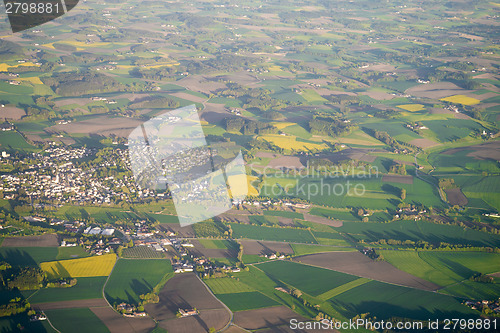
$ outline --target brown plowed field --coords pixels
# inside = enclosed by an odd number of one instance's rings
[[[406,184],[413,184],[413,178],[412,176],[396,175],[385,175],[382,177],[382,181],[385,182],[392,182]]]
[[[147,333],[154,329],[155,325],[154,321],[150,317],[138,318],[128,318],[121,315],[117,313],[109,307],[104,308],[100,307],[91,307],[90,309],[107,327],[111,333],[121,333],[126,332],[143,333]]]
[[[306,321],[307,319],[297,314],[290,309],[284,306],[279,306],[277,307],[265,308],[253,310],[242,311],[234,313],[234,323],[243,328],[250,330],[254,330],[276,326],[289,326],[290,320],[295,318],[299,321]]]
[[[405,272],[399,270],[387,262],[377,262],[358,252],[332,252],[301,256],[294,259],[296,261],[341,272],[371,279],[380,281],[419,289],[432,291],[438,289],[439,286]]]
[[[99,307],[109,307],[106,301],[102,297],[97,299],[78,300],[66,301],[54,302],[33,304],[32,306],[37,309],[42,310],[64,309],[69,308],[76,308]]]
[[[284,254],[293,254],[294,252],[288,243],[279,242],[261,241],[245,240],[240,241],[243,247],[244,254],[254,255],[258,255],[271,254],[277,252]]]
[[[218,329],[223,328],[226,323],[230,320],[230,316],[226,309],[214,309],[212,310],[200,310],[200,314],[198,316],[194,316],[183,318],[178,318],[170,320],[161,321],[160,326],[169,332],[176,333],[182,333],[186,332],[193,333],[207,333],[211,327]]]
[[[452,205],[456,205],[463,206],[467,204],[468,203],[468,199],[466,197],[459,188],[453,188],[455,189],[451,189],[445,190],[447,196],[448,202]]]
[[[307,221],[313,222],[334,227],[340,227],[344,224],[343,223],[342,221],[334,220],[329,219],[324,217],[313,215],[305,213],[303,218]]]
[[[59,246],[58,236],[54,234],[44,234],[46,235],[36,236],[12,237],[8,237],[2,242],[2,247],[55,247]]]

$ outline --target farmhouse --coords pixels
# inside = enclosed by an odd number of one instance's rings
[[[179,308],[178,312],[180,313],[181,317],[186,317],[191,316],[198,315],[198,311],[195,309],[183,309]]]

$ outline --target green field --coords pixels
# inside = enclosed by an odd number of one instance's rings
[[[86,333],[90,332],[101,333],[109,332],[108,328],[104,324],[89,308],[72,308],[70,309],[46,310],[45,312],[48,318],[51,322],[53,326],[62,332]]]
[[[173,271],[169,260],[165,259],[152,259],[148,260],[132,259],[119,259],[116,264],[105,288],[105,294],[106,298],[111,304],[123,302],[127,302],[131,304],[137,304],[139,301],[139,296],[150,292],[160,281],[167,273],[172,273]]]
[[[234,278],[221,278],[205,279],[204,281],[212,291],[215,294],[225,294],[234,293],[251,292],[256,290]]]
[[[165,256],[164,252],[159,252],[147,246],[135,246],[135,247],[123,249],[122,257],[125,258],[132,258],[153,259],[158,259],[165,258]]]
[[[316,243],[315,239],[309,231],[289,228],[281,228],[257,226],[253,225],[237,224],[232,223],[230,225],[233,231],[233,238],[244,238],[260,240],[277,241],[307,243]]]
[[[22,136],[16,132],[11,131],[7,132],[0,132],[0,149],[5,150],[10,150],[10,149],[18,151],[20,150],[31,151],[37,150],[35,147],[26,142]]]
[[[5,261],[9,263],[14,266],[37,266],[39,263],[49,261],[55,260],[58,255],[58,248],[56,247],[0,247],[0,261]]]
[[[247,292],[224,294],[218,294],[217,297],[219,299],[230,308],[230,310],[234,312],[268,307],[281,305],[281,304],[259,292],[255,291],[253,292]]]
[[[491,246],[498,247],[500,244],[500,236],[491,234],[454,225],[440,225],[422,221],[410,221],[404,220],[381,224],[369,222],[368,223],[346,222],[338,230],[349,234],[359,240],[364,240],[370,242],[382,239],[410,240],[417,241],[422,240],[436,244],[442,242],[475,246]]]
[[[90,256],[90,254],[84,250],[81,246],[77,246],[73,247],[58,247],[58,253],[56,259],[59,260],[68,259],[72,259],[86,257]]]
[[[198,239],[198,240],[203,247],[209,249],[225,249],[234,248],[235,244],[229,241],[225,240],[218,240],[202,239]]]
[[[313,296],[318,296],[332,289],[357,279],[357,277],[350,275],[329,270],[287,261],[274,261],[272,262],[258,264],[258,268],[267,274],[276,279],[294,287],[304,292]]]
[[[108,277],[82,277],[77,279],[77,283],[75,286],[68,288],[45,288],[37,291],[28,298],[31,303],[58,302],[63,301],[102,298],[102,288],[107,278]]]
[[[356,251],[356,249],[354,248],[349,248],[330,246],[322,246],[303,244],[290,244],[294,252],[294,255],[297,256],[318,253],[327,252],[331,252],[340,251],[345,252]]]
[[[260,255],[255,255],[243,254],[242,259],[242,261],[246,264],[251,264],[255,263],[268,261],[268,259],[264,257],[258,256]]]

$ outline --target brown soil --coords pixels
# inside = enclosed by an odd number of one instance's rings
[[[58,236],[54,234],[44,234],[46,235],[36,236],[12,237],[6,237],[2,244],[2,247],[55,247],[59,246]]]
[[[241,311],[234,314],[234,323],[241,327],[249,330],[253,330],[265,328],[269,328],[275,326],[289,326],[290,320],[295,318],[299,321],[306,321],[307,319],[297,314],[290,309],[284,306],[279,306],[277,307],[265,308],[253,310]]]
[[[324,217],[313,215],[305,213],[304,215],[304,219],[307,221],[313,222],[321,224],[328,225],[334,227],[340,227],[344,224],[343,223],[342,221],[334,220],[329,219]]]
[[[448,202],[452,205],[455,205],[464,206],[468,203],[468,199],[466,197],[459,188],[454,188],[456,189],[451,189],[445,190],[447,197]]]
[[[26,114],[24,110],[13,106],[6,106],[0,109],[0,119],[3,120],[8,120],[6,119],[13,120],[18,120],[25,116]]]
[[[121,315],[117,313],[109,307],[91,307],[90,310],[104,323],[111,333],[133,332],[140,333],[147,333],[154,329],[155,325],[154,321],[150,317],[140,318],[128,318]]]
[[[281,156],[279,157],[274,159],[269,162],[268,167],[273,168],[279,168],[284,167],[288,168],[301,169],[305,167],[301,162],[300,158],[299,157],[289,156]]]
[[[98,307],[109,307],[107,303],[102,297],[98,299],[76,300],[68,301],[64,301],[44,303],[32,304],[32,306],[36,309],[45,311],[46,310],[60,309],[71,308],[75,308]]]
[[[142,123],[140,120],[123,117],[118,117],[96,116],[95,118],[73,123],[61,125],[55,125],[48,128],[48,130],[60,132],[88,134],[94,134],[106,136],[113,134],[123,137],[127,137],[130,133],[133,130]]]
[[[390,182],[406,184],[413,184],[413,178],[412,176],[394,175],[385,175],[382,177],[382,181],[385,182]]]
[[[439,286],[405,272],[399,270],[387,262],[377,262],[358,252],[332,252],[330,253],[325,253],[301,256],[294,259],[296,261],[337,271],[362,277],[403,286],[411,287],[426,290],[437,290]]]
[[[427,148],[439,145],[440,144],[436,142],[431,140],[422,138],[423,139],[415,139],[409,142],[411,144],[421,148]]]
[[[201,333],[207,333],[211,327],[218,329],[222,329],[226,323],[230,320],[230,316],[226,309],[211,309],[207,310],[200,310],[200,314],[198,316],[194,316],[163,321],[160,322],[160,326],[170,332],[174,333],[178,332]]]
[[[244,254],[256,255],[260,255],[271,254],[277,252],[284,254],[293,254],[294,252],[288,243],[279,242],[261,241],[247,240],[243,240],[239,242],[243,245],[244,250]]]

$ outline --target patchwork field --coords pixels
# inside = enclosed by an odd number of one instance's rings
[[[258,226],[239,224],[231,224],[231,228],[233,229],[233,237],[238,238],[245,238],[259,240],[261,240],[291,242],[308,243],[316,243],[316,241],[308,230],[302,230],[287,228],[279,228]]]
[[[431,283],[421,278],[417,277],[397,268],[386,262],[374,261],[359,252],[333,252],[331,253],[325,253],[308,255],[294,258],[294,261],[325,268],[344,273],[398,285],[425,290],[435,290],[439,288],[438,284]]]
[[[170,279],[160,292],[160,302],[156,304],[149,304],[145,306],[146,311],[154,318],[160,322],[160,326],[174,332],[179,332],[185,329],[189,329],[189,332],[205,332],[207,327],[213,327],[219,330],[226,325],[230,318],[229,314],[220,301],[213,297],[194,274],[188,273],[177,275]],[[199,316],[187,318],[176,318],[176,314],[179,308],[196,308],[200,312]]]
[[[457,104],[468,105],[468,106],[471,105],[479,104],[481,102],[478,99],[470,97],[463,95],[455,95],[444,98],[443,98],[440,100]]]
[[[102,298],[102,289],[107,278],[103,276],[98,276],[96,277],[81,277],[77,278],[77,283],[75,286],[68,288],[46,288],[38,290],[37,292],[30,296],[29,301],[33,303],[60,302],[64,301],[81,300]]]
[[[41,269],[46,273],[49,278],[56,279],[63,277],[72,277],[76,278],[81,277],[108,276],[111,272],[116,261],[116,255],[112,254],[106,254],[108,255],[97,256],[85,258],[66,260],[46,262],[40,264]]]
[[[0,260],[5,261],[9,263],[14,266],[38,266],[41,262],[50,261],[56,260],[58,253],[58,248],[56,247],[0,247]]]

